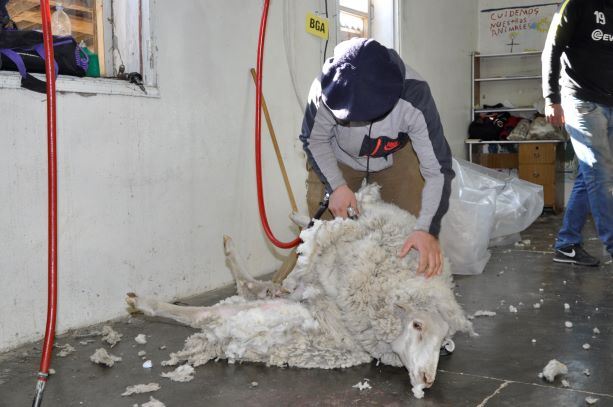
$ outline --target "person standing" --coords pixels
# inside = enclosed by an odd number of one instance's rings
[[[327,59],[318,78],[312,84],[300,136],[308,160],[307,199],[310,215],[314,214],[324,193],[330,193],[329,209],[333,216],[347,217],[359,212],[354,191],[358,189],[363,179],[381,184],[381,198],[417,215],[416,229],[408,236],[399,254],[404,257],[412,248],[420,252],[418,271],[428,276],[441,274],[443,259],[438,238],[442,218],[448,209],[453,173],[450,148],[443,134],[441,122],[428,85],[419,75],[404,63],[396,52],[371,39],[354,38],[336,45],[333,57]]]
[[[557,126],[564,125],[571,138],[572,145],[579,162],[578,173],[564,215],[563,223],[555,242],[554,262],[591,266],[599,265],[599,260],[585,251],[582,246],[582,231],[588,215],[591,210],[597,232],[609,255],[613,252],[613,0],[565,0],[553,18],[542,55],[543,93],[545,100],[545,114],[548,121]]]

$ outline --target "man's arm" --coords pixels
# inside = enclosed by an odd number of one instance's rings
[[[451,151],[444,135],[442,126],[438,112],[429,88],[426,82],[415,80],[404,99],[412,105],[408,118],[409,126],[409,134],[414,149],[420,161],[420,171],[425,180],[425,184],[422,193],[422,201],[421,210],[417,220],[416,229],[426,231],[435,237],[439,236],[442,217],[447,212],[449,205],[449,198],[451,190],[451,182],[455,174],[452,169],[452,160]]]
[[[409,132],[413,147],[420,161],[420,171],[425,180],[425,184],[422,193],[422,203],[420,212],[414,232],[409,235],[398,256],[404,256],[413,248],[419,251],[420,257],[417,271],[424,274],[428,277],[442,273],[443,259],[438,238],[440,231],[442,217],[448,211],[451,188],[451,181],[455,175],[452,169],[452,160],[450,148],[444,136],[440,118],[429,88],[426,82],[419,80],[412,80],[411,86],[407,86],[408,91],[403,95],[403,99],[413,105],[408,118]]]
[[[579,17],[578,12],[577,0],[566,0],[560,7],[554,16],[551,23],[541,58],[542,66],[542,78],[543,96],[545,99],[545,114],[549,122],[557,126],[561,126],[564,121],[561,105],[560,87],[559,83],[561,67],[561,56],[570,40],[574,32]]]
[[[302,126],[300,137],[310,165],[325,185],[327,192],[331,194],[328,208],[334,216],[346,217],[349,206],[358,212],[357,201],[354,192],[349,189],[338,166],[337,161],[331,146],[331,141],[336,123],[333,115],[321,101],[321,85],[317,78],[312,84]]]
[[[334,129],[336,122],[332,114],[323,104],[320,99],[321,93],[321,85],[317,78],[312,84],[303,120],[301,132],[299,137],[303,144],[303,148],[307,156],[308,162],[325,185],[327,192],[331,192],[335,190],[346,183],[338,166],[337,161],[331,146],[331,140],[334,134]]]

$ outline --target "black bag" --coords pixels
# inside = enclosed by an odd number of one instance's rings
[[[21,86],[27,89],[42,93],[46,93],[46,83],[34,77],[29,73],[45,73],[43,34],[37,31],[24,31],[2,30],[0,34],[0,69],[5,70],[17,71],[22,75]],[[53,36],[55,75],[59,74],[83,77],[87,71],[89,58],[85,52],[78,46],[74,38],[70,36]]]
[[[500,139],[500,135],[511,113],[505,112],[495,114],[482,114],[469,125],[468,133],[470,139],[479,139],[489,141],[498,140]]]

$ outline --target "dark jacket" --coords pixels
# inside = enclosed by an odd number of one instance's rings
[[[613,106],[613,0],[566,0],[555,15],[550,28],[542,55],[543,93],[547,103],[561,103],[561,89],[582,100]]]

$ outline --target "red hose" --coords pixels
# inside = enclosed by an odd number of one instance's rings
[[[258,43],[256,77],[256,106],[255,129],[255,147],[256,177],[259,212],[263,228],[270,241],[277,247],[286,249],[296,247],[301,241],[299,237],[290,242],[282,242],[275,237],[268,223],[264,201],[262,183],[261,146],[261,108],[262,86],[262,65],[264,41],[269,4],[270,0],[265,0],[261,19]]]
[[[40,0],[44,46],[46,78],[47,110],[48,175],[48,302],[46,327],[38,378],[34,405],[40,405],[45,384],[47,380],[55,336],[56,324],[57,296],[57,174],[56,151],[56,100],[54,54],[49,0]]]

